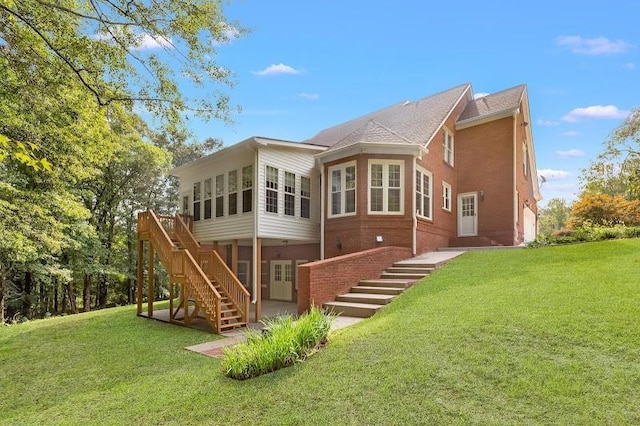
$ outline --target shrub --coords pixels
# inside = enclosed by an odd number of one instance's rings
[[[250,329],[247,334],[247,341],[225,349],[222,364],[223,373],[230,378],[242,380],[268,373],[286,367],[303,360],[317,350],[321,344],[326,343],[328,334],[335,315],[326,313],[317,307],[313,307],[308,313],[301,316],[296,320],[290,315],[283,316],[263,321],[265,328],[262,332]]]
[[[612,196],[605,194],[585,194],[572,206],[571,215],[569,222],[569,226],[575,229],[582,227],[585,222],[590,222],[597,225],[613,225],[617,224],[636,225],[640,225],[640,200],[634,200],[629,201],[620,196]]]

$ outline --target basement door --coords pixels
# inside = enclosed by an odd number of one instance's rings
[[[292,299],[292,261],[270,261],[271,267],[270,286],[269,299],[291,301]]]
[[[524,242],[527,243],[535,240],[537,234],[537,230],[536,215],[529,207],[525,207],[523,212],[524,222]]]
[[[477,194],[475,193],[458,194],[458,236],[477,236]]]

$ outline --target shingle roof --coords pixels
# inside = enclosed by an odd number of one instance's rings
[[[414,102],[402,102],[341,124],[322,131],[303,143],[330,147],[326,152],[332,151],[360,143],[383,144],[411,144],[424,145],[430,140],[463,94],[470,88],[470,84],[464,84],[419,100]]]
[[[469,102],[465,109],[458,119],[458,122],[467,120],[471,120],[498,113],[502,111],[510,110],[518,108],[526,85],[519,85],[514,87],[479,98]]]

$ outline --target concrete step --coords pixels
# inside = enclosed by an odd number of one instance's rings
[[[385,287],[367,286],[359,285],[351,288],[351,293],[368,293],[377,294],[396,295],[401,294],[404,290],[404,288],[390,287]]]
[[[422,274],[425,276],[429,274],[435,270],[435,268],[419,267],[412,266],[406,265],[401,266],[395,266],[387,268],[384,272],[393,273],[409,273]]]
[[[360,280],[359,283],[360,286],[385,287],[391,287],[404,289],[410,286],[415,280],[397,279],[368,279],[364,280]]]
[[[339,313],[344,316],[348,316],[366,318],[370,317],[383,307],[383,305],[362,303],[344,302],[335,301],[333,302],[328,302],[323,305],[324,308],[335,313]]]
[[[393,267],[402,267],[423,268],[428,268],[433,269],[437,268],[438,265],[437,265],[433,263],[422,263],[419,261],[417,261],[409,259],[409,260],[400,261],[393,264]]]
[[[336,296],[336,301],[341,302],[347,302],[362,303],[382,305],[389,303],[396,296],[392,295],[377,294],[367,293],[347,293]]]
[[[420,279],[424,278],[425,274],[405,273],[392,273],[384,272],[380,275],[382,279],[400,279],[409,280],[410,282],[414,282]]]

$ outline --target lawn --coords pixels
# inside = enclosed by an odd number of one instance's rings
[[[127,307],[0,328],[0,424],[368,424],[591,424],[640,425],[640,239],[609,241],[540,249],[469,252],[420,282],[371,319],[335,333],[327,347],[303,363],[247,381],[235,381],[220,374],[220,361],[183,350],[185,346],[213,339],[213,335],[135,317],[135,307]]]

